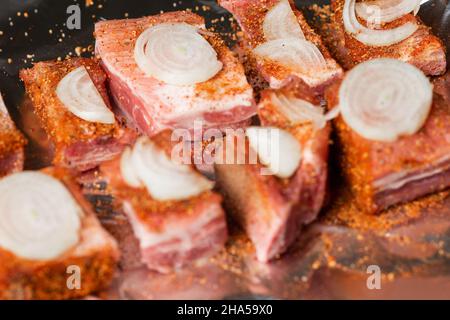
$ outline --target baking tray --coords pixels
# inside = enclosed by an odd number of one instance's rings
[[[90,189],[89,177],[85,177],[86,195],[96,207],[97,212],[105,227],[121,239],[129,239],[124,249],[126,259],[122,261],[114,283],[108,291],[99,293],[101,298],[140,299],[350,299],[432,298],[450,299],[450,194],[444,192],[389,211],[381,216],[367,217],[356,211],[331,160],[331,197],[319,220],[307,228],[294,247],[281,259],[269,264],[258,263],[254,257],[253,249],[247,238],[230,223],[232,236],[225,250],[212,259],[169,275],[157,274],[135,264],[132,255],[134,243],[123,217],[112,209],[111,198],[97,188]],[[32,114],[29,101],[24,97],[23,86],[18,79],[18,70],[31,66],[31,62],[80,55],[91,56],[93,47],[93,23],[101,19],[135,17],[188,8],[206,17],[208,24],[233,44],[229,36],[235,25],[227,12],[212,1],[184,1],[98,0],[77,1],[69,0],[36,0],[22,1],[0,0],[0,89],[17,125],[28,137],[26,169],[39,169],[49,164],[50,150],[45,134]],[[447,0],[435,0],[423,4],[419,15],[450,48],[450,5]],[[67,6],[79,3],[81,10],[81,30],[67,30]],[[311,4],[325,5],[328,1],[297,1],[298,6],[305,9],[308,17],[312,18]],[[381,288],[373,287],[373,274],[381,271]]]

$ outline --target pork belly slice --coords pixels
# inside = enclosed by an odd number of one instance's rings
[[[253,49],[266,41],[263,30],[263,23],[266,15],[269,10],[279,3],[280,0],[218,0],[220,5],[232,13],[234,17],[238,22],[243,32],[243,42],[244,49],[249,57],[251,62],[258,71],[258,72],[269,84],[271,88],[278,89],[288,84],[294,78],[299,78],[305,82],[316,91],[323,93],[324,89],[336,79],[342,76],[342,69],[335,61],[322,41],[321,37],[310,27],[301,11],[295,8],[294,2],[290,1],[292,8],[306,39],[316,45],[326,60],[327,68],[319,72],[312,72],[302,73],[275,62],[257,58],[252,52]]]
[[[103,229],[91,207],[84,198],[79,187],[72,179],[65,169],[49,168],[41,172],[56,178],[61,181],[82,209],[81,226],[78,243],[56,258],[49,260],[33,260],[24,258],[0,247],[0,299],[15,300],[29,299],[44,300],[52,299],[53,300],[72,299],[84,297],[92,293],[107,289],[116,271],[116,265],[120,255],[116,241]],[[74,273],[68,273],[74,265],[78,267],[81,275],[80,289],[68,289],[69,277]]]
[[[401,137],[396,142],[379,142],[366,139],[354,132],[344,121],[341,116],[336,119],[335,123],[338,134],[340,149],[340,160],[343,171],[356,196],[357,202],[362,211],[370,213],[379,213],[390,206],[411,201],[422,196],[448,188],[450,184],[450,78],[448,71],[445,76],[439,77],[435,83],[433,103],[430,114],[423,127],[414,135]],[[327,92],[328,105],[333,109],[339,102],[339,83]]]
[[[137,19],[102,21],[95,24],[96,50],[109,76],[111,92],[116,102],[126,114],[134,120],[141,130],[151,136],[169,128],[184,128],[191,129],[195,120],[202,121],[204,126],[210,128],[217,128],[241,122],[251,117],[256,113],[252,89],[246,79],[243,68],[239,61],[218,36],[205,30],[204,21],[200,16],[187,12],[171,12]],[[144,30],[156,25],[169,22],[178,23],[183,22],[200,28],[204,31],[203,35],[217,52],[218,58],[223,64],[223,69],[210,80],[194,85],[179,86],[167,84],[145,74],[137,65],[134,58],[134,49],[136,40]]]
[[[40,62],[30,69],[21,70],[20,75],[25,84],[26,89],[34,105],[35,112],[51,141],[54,148],[54,164],[59,166],[76,169],[82,171],[94,168],[104,161],[109,160],[122,151],[125,146],[132,143],[135,138],[135,133],[122,127],[117,120],[112,124],[107,124],[83,120],[68,110],[58,97],[56,93],[56,89],[60,81],[70,72],[80,67],[84,66],[88,72],[98,91],[101,95],[108,108],[112,109],[108,96],[106,86],[106,75],[96,60],[83,58],[74,58],[60,62],[56,61]]]
[[[441,40],[432,34],[429,27],[423,24],[420,19],[412,14],[409,14],[393,22],[386,24],[383,28],[390,29],[408,22],[417,22],[419,26],[418,30],[412,35],[399,43],[389,46],[375,47],[366,45],[358,41],[345,32],[342,13],[344,5],[344,0],[332,0],[332,13],[330,17],[330,23],[326,23],[322,25],[323,29],[321,32],[324,40],[332,52],[334,56],[345,69],[349,69],[358,64],[365,61],[377,58],[392,58],[401,60],[410,63],[414,65],[428,75],[440,75],[446,72],[446,57],[445,48]]]
[[[330,128],[328,124],[324,129],[316,130],[311,123],[300,124],[291,126],[285,117],[280,113],[271,100],[272,90],[265,90],[262,94],[258,112],[262,125],[276,127],[287,130],[299,141],[302,147],[302,162],[294,175],[287,179],[281,179],[275,176],[261,174],[262,164],[252,164],[249,160],[242,164],[215,164],[216,177],[219,190],[223,193],[226,206],[233,217],[242,227],[246,232],[255,246],[258,260],[266,262],[277,258],[287,250],[298,237],[303,226],[315,220],[324,203],[327,183],[327,167]],[[236,159],[243,157],[248,160],[254,151],[250,148],[246,139],[246,148],[235,148],[238,144],[237,140],[225,140],[226,146],[224,150],[236,154]],[[302,98],[312,103],[319,104],[317,97],[311,94],[304,84],[298,83],[294,88],[289,88],[285,93],[296,92],[298,98]]]
[[[221,206],[222,200],[221,196],[211,191],[207,191],[183,200],[170,200],[162,201],[154,199],[145,187],[132,187],[126,182],[121,170],[121,156],[102,165],[100,169],[112,193],[120,204],[131,225],[135,236],[139,243],[141,260],[149,269],[164,273],[169,273],[185,266],[205,259],[213,255],[223,248],[228,236],[225,214]],[[171,150],[170,131],[164,131],[151,140],[169,155]]]
[[[435,78],[433,81],[434,89],[435,93],[441,98],[439,99],[444,99],[445,101],[449,101],[450,99],[450,72],[446,72],[443,76]]]
[[[0,94],[0,177],[23,170],[24,160],[24,148],[26,144],[26,139],[16,127],[10,116],[8,111],[4,103],[1,93]]]

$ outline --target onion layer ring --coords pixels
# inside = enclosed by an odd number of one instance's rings
[[[32,260],[50,260],[56,258],[78,243],[79,239],[79,233],[83,212],[71,194],[59,180],[43,173],[27,171],[8,176],[0,181],[0,246],[20,257]]]
[[[186,23],[163,23],[149,28],[142,33],[138,38],[135,45],[134,57],[139,68],[146,74],[168,84],[177,85],[191,85],[207,81],[213,77],[222,69],[223,65],[217,58],[217,53],[207,40],[200,35],[197,28]]]
[[[409,64],[393,59],[374,59],[358,65],[347,74],[339,90],[339,107],[344,120],[352,129],[365,138],[378,141],[391,142],[396,140],[401,136],[414,134],[422,127],[428,116],[432,105],[433,93],[432,85],[427,77],[417,68]]]

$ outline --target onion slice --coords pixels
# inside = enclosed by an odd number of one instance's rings
[[[301,147],[299,142],[293,135],[286,131],[275,127],[250,127],[246,129],[246,134],[250,146],[257,154],[261,163],[267,167],[271,173],[281,178],[289,178],[295,173],[299,166],[301,161]]]
[[[433,88],[428,78],[417,68],[409,64],[393,59],[375,59],[360,64],[352,69],[346,76],[339,90],[339,107],[344,121],[356,132],[367,139],[388,142],[395,141],[401,136],[414,134],[422,127],[427,118],[431,108],[433,96]]]
[[[263,30],[266,41],[281,39],[291,37],[301,39],[305,39],[303,32],[295,15],[288,0],[281,0],[279,3],[269,10],[265,17],[263,24]]]
[[[372,24],[379,24],[391,22],[397,19],[402,17],[411,12],[417,13],[420,6],[421,0],[374,0],[376,1],[362,2],[356,3],[356,12],[359,17]]]
[[[312,73],[310,72],[325,69],[327,66],[326,61],[319,49],[311,42],[304,40],[292,38],[285,39],[281,39],[269,41],[256,47],[253,51],[258,57],[276,62],[286,67],[305,74]]]
[[[64,104],[66,108],[76,116],[84,120],[91,122],[95,122],[107,124],[111,124],[115,123],[115,118],[113,113],[106,105],[102,97],[95,86],[89,74],[84,66],[82,66],[72,71],[63,78],[59,83],[56,90],[56,93],[60,101]]]
[[[190,166],[173,162],[164,151],[157,147],[151,140],[146,137],[140,137],[131,151],[131,148],[124,152],[121,159],[121,173],[126,183],[132,187],[146,187],[150,195],[155,199],[160,201],[177,200],[181,200],[196,196],[213,188],[214,184],[197,172]]]
[[[355,11],[355,0],[345,0],[343,12],[343,18],[345,30],[354,37],[354,38],[363,43],[370,46],[389,46],[400,42],[409,37],[417,30],[418,26],[416,23],[408,22],[396,28],[384,30],[376,30],[365,27],[357,19]]]
[[[125,182],[130,186],[136,188],[142,187],[143,185],[136,171],[132,161],[133,161],[133,152],[131,148],[130,147],[126,147],[121,157],[120,162],[121,174]]]
[[[0,93],[0,112],[6,115],[9,115],[9,113],[4,102],[1,92]]]
[[[320,107],[316,106],[305,100],[293,97],[289,97],[281,93],[273,93],[271,97],[272,102],[279,112],[285,116],[289,121],[290,123],[294,125],[312,122],[316,129],[321,129],[325,127],[327,121],[324,114],[324,110]]]
[[[49,260],[57,258],[78,243],[81,224],[82,210],[68,190],[59,180],[40,172],[34,172],[29,171],[14,174],[0,180],[0,246],[22,258],[33,260]]]
[[[147,75],[155,78],[163,82],[174,85],[191,85],[207,81],[213,77],[222,69],[223,65],[218,59],[217,53],[207,40],[198,33],[198,28],[186,23],[163,23],[149,28],[142,33],[138,38],[135,45],[134,54],[135,61],[140,69]]]

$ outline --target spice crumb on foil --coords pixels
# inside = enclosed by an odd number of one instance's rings
[[[417,218],[420,216],[425,208],[430,209],[437,208],[441,205],[443,199],[449,196],[450,192],[443,192],[389,210],[384,214],[377,216],[369,216],[362,214],[357,207],[349,203],[350,195],[346,195],[336,199],[336,203],[332,204],[330,214],[323,218],[327,223],[345,225],[352,228],[364,231],[376,231],[383,232],[395,226]],[[248,238],[244,234],[233,238],[224,250],[219,254],[210,260],[223,269],[236,274],[243,274],[242,261],[245,256],[250,256],[255,253],[253,246]],[[227,36],[236,41],[242,33],[237,26],[235,20],[231,17],[228,19],[221,17],[210,22],[219,24],[227,20],[232,24],[232,31],[227,33],[221,33],[222,35]],[[322,6],[314,5],[308,8],[315,12],[319,18],[325,19],[330,16],[331,9],[330,6]],[[76,55],[80,56],[84,53],[93,51],[92,46],[88,47],[77,46],[73,50]],[[340,265],[335,258],[330,256],[325,264],[329,267],[333,268]],[[322,262],[317,260],[312,263],[312,269],[318,269],[322,266]],[[196,6],[195,11],[208,11],[212,9],[207,6]],[[390,273],[385,276],[389,281],[395,281],[395,273]],[[363,242],[366,240],[362,233],[356,236],[358,241]],[[206,284],[206,278],[199,278],[198,281],[202,286]],[[94,0],[86,0],[86,6],[94,6]],[[407,243],[412,240],[407,237],[401,237],[401,241]],[[298,281],[307,282],[308,277],[302,275]],[[446,255],[445,249],[439,249],[439,255]],[[368,257],[363,257],[358,263],[364,264]],[[27,59],[33,59],[35,55],[27,54]],[[66,57],[66,59],[72,56],[72,51]],[[130,13],[124,13],[124,17],[128,17]],[[53,34],[53,30],[49,28],[49,34]],[[8,61],[10,65],[13,61],[10,57]],[[0,31],[0,36],[4,35],[4,31]],[[338,251],[344,250],[340,245]],[[23,13],[24,18],[29,14]],[[61,61],[62,57],[58,57],[58,61]],[[15,24],[11,21],[11,27]],[[178,3],[174,3],[175,8]],[[37,13],[37,9],[33,12]],[[165,12],[161,9],[161,13]]]
[[[437,210],[443,206],[443,200],[450,196],[450,191],[446,191],[428,196],[409,203],[397,206],[390,209],[379,215],[370,215],[364,214],[358,206],[351,200],[353,196],[349,192],[339,195],[331,207],[328,214],[324,217],[324,221],[331,224],[345,225],[351,228],[367,231],[369,230],[382,233],[396,226],[401,225],[420,217],[423,213],[425,209],[430,210]]]

